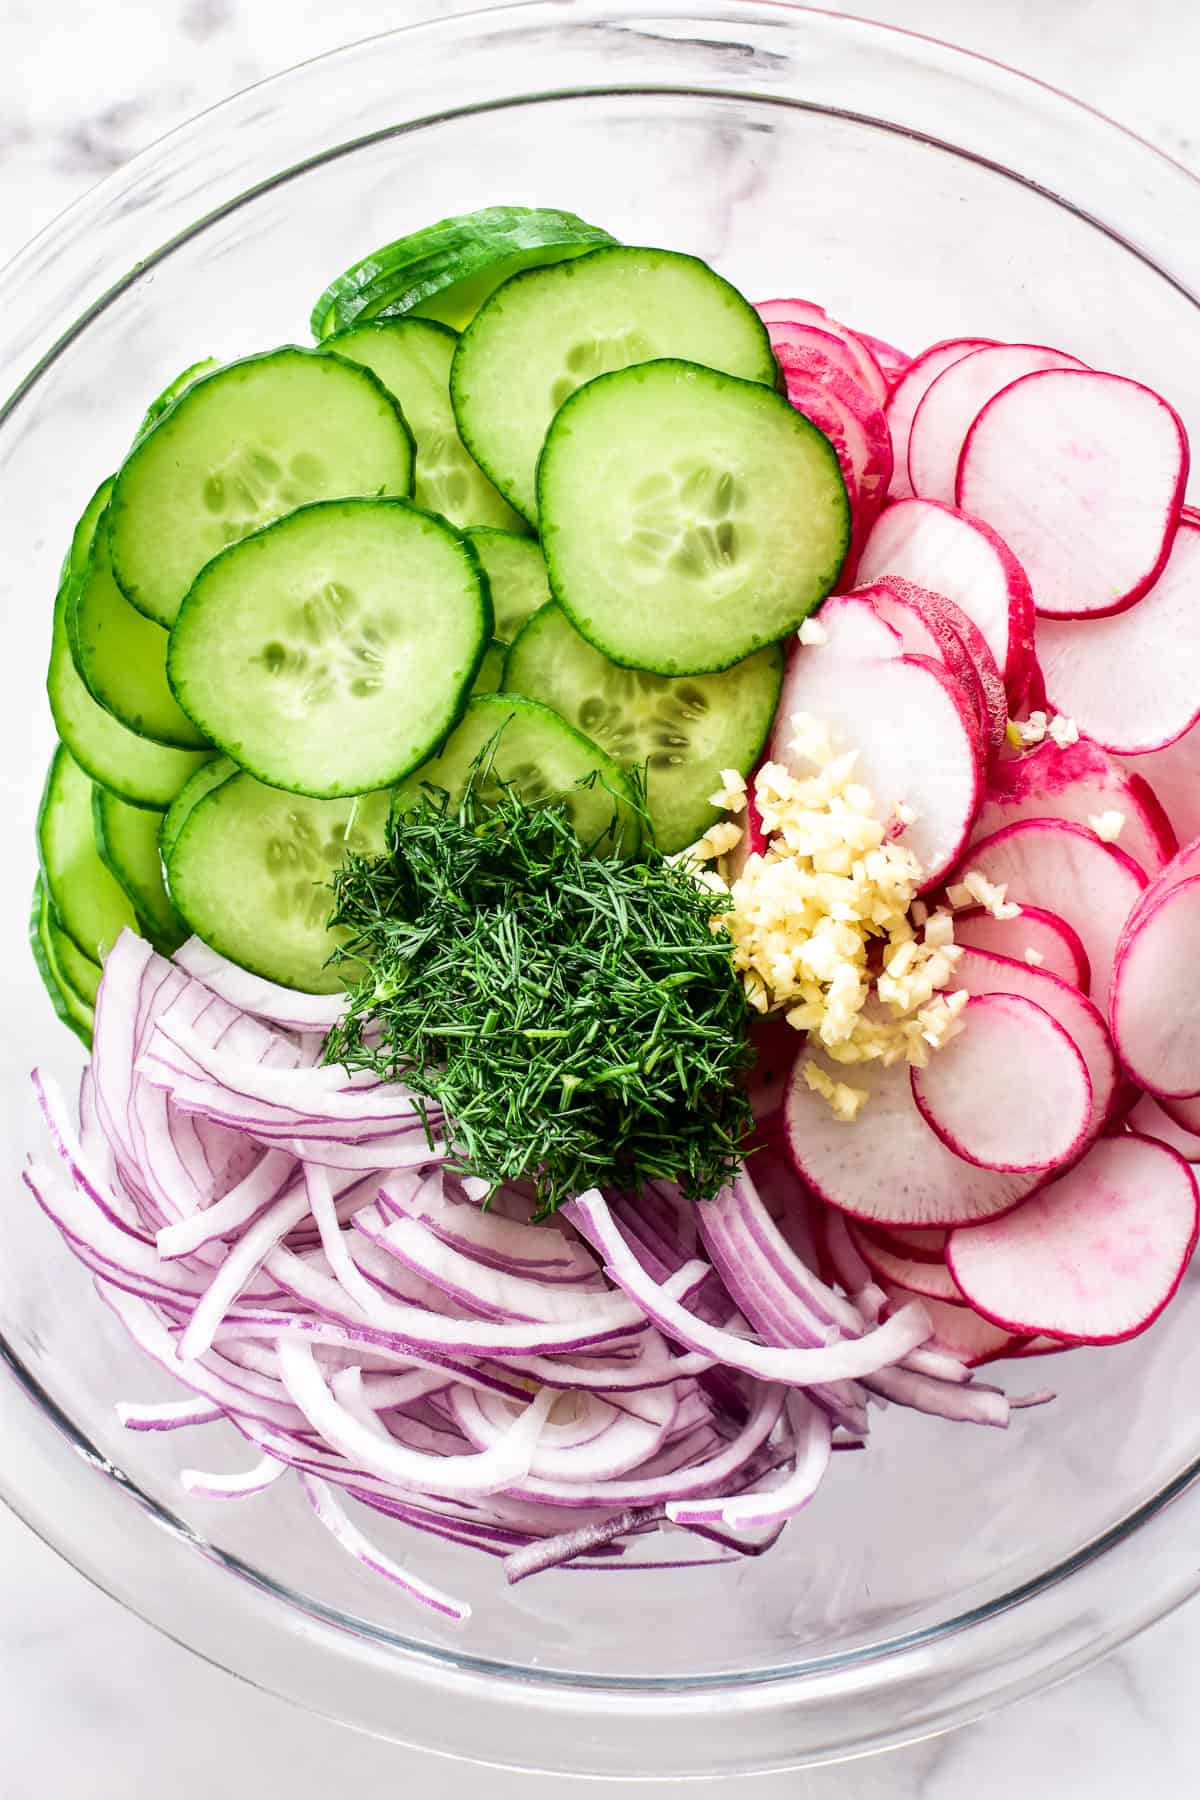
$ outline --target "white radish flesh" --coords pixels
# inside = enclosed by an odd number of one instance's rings
[[[1092,830],[1091,820],[1115,811],[1123,815],[1117,845],[1148,873],[1156,874],[1178,849],[1174,830],[1155,794],[1133,765],[1126,765],[1083,736],[1075,743],[1060,748],[1050,737],[1022,756],[1001,760],[989,772],[987,790],[974,828],[977,841],[1020,819],[1060,818]]]
[[[964,1029],[933,1055],[926,1066],[913,1068],[910,1075],[914,1100],[925,1119],[945,1145],[972,1165],[1007,1172],[1044,1172],[1064,1164],[1083,1147],[1092,1116],[1092,1087],[1080,1052],[1062,1027],[1045,1011],[1025,997],[987,993],[970,998],[960,1018]]]
[[[1038,653],[1049,698],[1055,709],[1074,718],[1080,729],[1104,748],[1129,755],[1160,749],[1189,731],[1200,717],[1200,634],[1195,627],[1200,604],[1200,527],[1184,519],[1178,530],[1165,568],[1149,592],[1134,607],[1108,617],[1091,620],[1041,620],[1037,636]]]
[[[955,613],[969,627],[964,615],[942,598],[898,577],[883,577],[866,588],[855,588],[854,594],[869,599],[881,617],[899,633],[905,653],[925,655],[943,663],[949,673],[968,694],[977,713],[990,759],[1000,754],[1005,742],[1007,715],[1003,686],[997,674],[993,685],[985,690],[983,677],[966,638],[953,621]],[[994,662],[981,638],[979,642],[994,675]]]
[[[1090,990],[1090,968],[1079,935],[1062,918],[1043,909],[1022,904],[1020,914],[1015,918],[998,919],[981,906],[957,912],[954,921],[955,941],[961,945],[1028,963],[1053,975],[1086,993]]]
[[[1187,1162],[1163,1144],[1132,1135],[1102,1139],[1076,1167],[1043,1189],[1007,1219],[951,1234],[946,1254],[953,1274],[972,1305],[1005,1329],[1093,1343],[1113,1343],[1136,1335],[1151,1323],[1175,1292],[1197,1238],[1197,1186]]]
[[[886,1281],[899,1283],[923,1298],[935,1298],[950,1304],[965,1304],[960,1290],[943,1262],[909,1258],[890,1248],[877,1237],[867,1232],[857,1221],[847,1220],[847,1227],[852,1243],[876,1276]]]
[[[971,994],[1008,993],[1031,999],[1062,1026],[1083,1057],[1092,1089],[1092,1116],[1088,1137],[1097,1137],[1109,1120],[1119,1096],[1119,1066],[1105,1022],[1096,1005],[1074,987],[1042,969],[979,950],[967,949],[955,965],[955,984]]]
[[[1154,1094],[1182,1098],[1200,1094],[1200,876],[1193,876],[1176,885],[1169,885],[1142,909],[1121,944],[1113,970],[1110,1009],[1114,1040],[1124,1066],[1140,1085]]]
[[[1023,1338],[995,1325],[989,1320],[980,1316],[967,1302],[948,1303],[920,1295],[900,1283],[883,1283],[892,1312],[916,1298],[924,1305],[934,1326],[935,1335],[928,1347],[946,1350],[971,1366],[1012,1352],[1021,1346]]]
[[[952,600],[977,625],[993,655],[1014,707],[1026,697],[1033,667],[1034,615],[1030,582],[1012,552],[991,528],[955,509],[928,500],[908,499],[887,507],[874,526],[858,564],[857,581],[867,584],[889,574],[901,577]]]
[[[1046,346],[998,344],[977,349],[941,373],[928,389],[914,416],[907,453],[909,482],[915,495],[954,504],[959,457],[970,428],[983,406],[1018,378],[1047,369],[1086,367],[1078,359]]]
[[[926,392],[943,371],[975,350],[994,341],[986,339],[965,338],[940,341],[914,359],[896,382],[888,400],[886,411],[892,438],[894,457],[894,472],[891,492],[895,499],[911,497],[913,491],[908,476],[907,459],[909,439],[915,414]]]
[[[1165,1143],[1190,1162],[1200,1162],[1200,1133],[1183,1127],[1151,1094],[1143,1094],[1128,1116],[1125,1126],[1129,1131]],[[1192,1102],[1197,1106],[1200,1114],[1200,1103]]]
[[[992,882],[1006,888],[1009,900],[1037,905],[1060,914],[1078,931],[1090,964],[1093,990],[1100,1005],[1106,1005],[1115,952],[1121,931],[1147,880],[1140,866],[1115,846],[1101,842],[1092,831],[1066,821],[1031,819],[1008,826],[972,846],[964,860],[964,869],[978,870]]]
[[[844,1069],[834,1065],[831,1073],[867,1093],[867,1101],[852,1125],[835,1118],[826,1101],[808,1087],[803,1068],[813,1053],[807,1046],[797,1061],[784,1104],[785,1127],[790,1154],[799,1175],[828,1204],[859,1219],[889,1226],[945,1226],[997,1217],[1031,1193],[1040,1176],[1007,1174],[972,1167],[945,1147],[918,1112],[913,1100],[907,1064],[886,1067],[876,1062]]]
[[[1119,611],[1148,591],[1164,567],[1178,523],[1188,467],[1187,436],[1177,414],[1158,394],[1124,377],[1079,370],[1051,370],[1014,381],[984,407],[970,430],[960,461],[956,501],[965,510],[988,521],[1017,555],[1029,578],[1038,612],[1052,618],[1092,617]]]
[[[1134,779],[1142,780],[1149,786],[1180,843],[1200,837],[1200,724],[1161,750],[1132,757],[1121,764]]]

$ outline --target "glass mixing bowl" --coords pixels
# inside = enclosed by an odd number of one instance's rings
[[[1006,1436],[893,1411],[879,1418],[867,1456],[839,1458],[817,1501],[767,1558],[702,1571],[560,1572],[507,1591],[494,1562],[424,1538],[404,1547],[427,1575],[471,1600],[470,1625],[444,1629],[344,1559],[287,1484],[235,1505],[186,1497],[177,1480],[183,1464],[244,1466],[246,1446],[217,1426],[195,1439],[121,1431],[113,1402],[167,1397],[16,1180],[22,1153],[36,1136],[26,1073],[39,1060],[69,1079],[78,1065],[24,951],[34,809],[52,732],[42,690],[56,572],[74,519],[99,478],[118,461],[148,397],[187,362],[305,339],[309,304],[330,276],[366,249],[441,215],[504,201],[567,206],[629,240],[698,252],[755,297],[800,292],[864,329],[913,347],[959,332],[1054,343],[1158,387],[1200,427],[1200,189],[1184,171],[1099,116],[1004,68],[890,29],[775,4],[538,1],[509,9],[433,20],[319,60],[235,98],[141,155],[49,228],[7,271],[0,373],[0,587],[6,643],[0,666],[0,783],[14,857],[0,895],[7,959],[0,1091],[10,1195],[0,1270],[0,1489],[19,1514],[88,1576],[163,1631],[243,1677],[344,1722],[451,1755],[544,1770],[616,1775],[743,1772],[828,1760],[940,1730],[1078,1668],[1182,1600],[1198,1585],[1200,1306],[1196,1275],[1143,1340],[1010,1370],[1009,1386],[1055,1385],[1058,1405],[1018,1416]]]

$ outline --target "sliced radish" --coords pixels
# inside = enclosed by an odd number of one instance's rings
[[[865,1221],[856,1221],[855,1229],[887,1249],[910,1260],[940,1263],[944,1261],[944,1249],[947,1233],[941,1228],[928,1229],[900,1226],[885,1227]]]
[[[938,596],[898,577],[883,577],[866,588],[854,588],[854,595],[869,599],[881,617],[897,631],[906,653],[925,655],[943,663],[949,673],[972,699],[990,757],[998,755],[1005,742],[1007,716],[1003,688],[998,677],[987,691],[976,660],[953,617],[970,627],[961,611]],[[993,675],[996,667],[980,636],[980,641]]]
[[[964,860],[964,869],[981,871],[990,881],[1006,888],[1009,899],[1058,913],[1075,927],[1082,941],[1091,969],[1093,991],[1101,1005],[1106,1005],[1114,957],[1120,934],[1147,881],[1141,866],[1115,846],[1102,842],[1091,830],[1061,819],[1028,819],[1007,826],[971,846]]]
[[[1132,777],[1144,781],[1152,791],[1181,843],[1200,837],[1200,726],[1196,726],[1164,749],[1132,758],[1124,765]]]
[[[962,1294],[943,1261],[933,1261],[908,1258],[894,1250],[855,1220],[847,1220],[847,1227],[853,1244],[876,1277],[884,1281],[900,1283],[915,1294],[957,1305],[965,1304]]]
[[[1084,618],[1119,612],[1147,592],[1164,568],[1178,522],[1188,468],[1188,439],[1178,415],[1162,398],[1137,382],[1109,374],[1060,369],[1024,376],[992,399],[977,416],[963,448],[956,495],[959,506],[990,523],[1019,558],[1029,578],[1038,612],[1049,617]]]
[[[825,645],[796,648],[785,676],[771,748],[772,757],[795,771],[799,766],[790,746],[792,717],[806,712],[829,726],[836,749],[857,749],[856,775],[871,791],[879,817],[888,818],[904,803],[917,815],[904,836],[926,873],[927,885],[939,880],[962,853],[981,796],[981,742],[978,720],[966,695],[939,665],[920,657],[859,655],[846,646],[863,643],[869,630],[882,634],[890,631],[864,604],[830,601],[821,613],[829,637]]]
[[[1040,908],[1022,904],[1020,914],[1014,918],[999,919],[982,907],[967,908],[956,913],[954,923],[955,940],[960,945],[1010,958],[1044,970],[1086,993],[1090,990],[1090,967],[1079,935],[1060,916]]]
[[[853,1125],[836,1120],[826,1101],[808,1087],[803,1071],[814,1050],[807,1045],[797,1062],[785,1101],[785,1128],[790,1155],[801,1178],[828,1204],[859,1219],[890,1226],[947,1226],[993,1218],[1009,1210],[1033,1190],[1041,1177],[1033,1174],[1007,1174],[973,1167],[945,1148],[914,1105],[906,1063],[887,1067],[877,1062],[835,1071],[867,1094],[867,1100]]]
[[[1079,1346],[1043,1334],[1018,1341],[1018,1346],[1009,1353],[1015,1358],[1020,1359],[1063,1354]]]
[[[856,341],[863,346],[872,357],[884,376],[890,392],[912,365],[914,359],[906,352],[889,342],[871,334],[855,328],[852,333]]]
[[[857,581],[868,584],[888,574],[905,578],[954,602],[976,624],[990,648],[1013,705],[1027,696],[1033,665],[1035,615],[1029,583],[1017,559],[991,528],[959,511],[932,501],[912,499],[888,506],[873,527],[857,568]]]
[[[844,369],[817,350],[778,343],[773,346],[784,377],[788,400],[825,433],[837,452],[844,471],[849,467],[859,497],[860,519],[864,536],[881,507],[893,471],[891,442],[882,410],[871,395],[845,373]]]
[[[970,997],[961,1017],[965,1029],[936,1053],[926,1066],[911,1069],[913,1099],[927,1122],[946,1146],[972,1165],[1007,1172],[1043,1172],[1063,1165],[1083,1148],[1093,1114],[1091,1083],[1081,1053],[1066,1032],[1049,1013],[1025,997],[993,993]]]
[[[1124,1066],[1139,1084],[1156,1095],[1179,1098],[1200,1095],[1200,876],[1192,876],[1177,884],[1169,884],[1142,908],[1119,948],[1112,974],[1110,1013],[1114,1040]]]
[[[812,326],[839,340],[848,356],[854,378],[867,392],[878,406],[882,407],[888,398],[889,382],[872,351],[862,337],[832,318],[817,303],[796,299],[785,298],[763,302],[755,307],[769,329],[777,323],[795,322]]]
[[[998,754],[1006,745],[1009,708],[1004,680],[991,649],[978,625],[957,602],[934,590],[922,590],[961,641],[978,675],[987,717],[986,735]]]
[[[1156,1102],[1162,1111],[1179,1129],[1192,1136],[1200,1137],[1200,1098],[1194,1097],[1177,1098],[1165,1097],[1156,1097]],[[1157,1135],[1151,1131],[1148,1135]]]
[[[919,404],[911,428],[907,457],[909,481],[914,494],[951,504],[955,502],[958,462],[968,431],[982,408],[1003,389],[1023,376],[1049,369],[1086,367],[1078,359],[1045,346],[998,344],[975,350],[946,369],[934,380]]]
[[[951,1234],[946,1254],[953,1274],[974,1308],[1005,1329],[1092,1343],[1114,1343],[1137,1335],[1153,1321],[1175,1292],[1197,1240],[1198,1195],[1193,1173],[1183,1158],[1160,1142],[1129,1135],[1102,1139],[1076,1167],[1045,1188],[1007,1219]]]
[[[1200,1132],[1187,1129],[1172,1116],[1159,1101],[1149,1094],[1143,1094],[1129,1114],[1125,1124],[1129,1131],[1165,1143],[1190,1162],[1200,1162]],[[1200,1125],[1200,1103],[1192,1103],[1197,1105],[1196,1120]]]
[[[989,772],[987,788],[975,829],[978,840],[1020,819],[1061,818],[1092,830],[1090,820],[1116,810],[1123,816],[1118,845],[1148,873],[1158,872],[1178,848],[1171,824],[1151,788],[1135,770],[1118,761],[1091,740],[1083,737],[1062,749],[1049,737],[1024,755],[1000,761]]]
[[[1076,988],[1043,969],[980,950],[967,949],[955,965],[955,984],[971,994],[1004,993],[1030,999],[1059,1023],[1082,1055],[1092,1088],[1092,1116],[1088,1136],[1097,1137],[1113,1115],[1119,1092],[1119,1064],[1104,1020],[1096,1005]]]
[[[943,1349],[972,1366],[1012,1352],[1024,1339],[980,1316],[969,1304],[943,1302],[922,1295],[898,1283],[884,1282],[891,1311],[918,1298],[929,1314],[935,1333],[929,1347]]]
[[[915,415],[926,392],[943,371],[975,350],[994,342],[990,339],[964,338],[940,341],[913,359],[892,389],[886,411],[892,438],[894,457],[893,498],[909,498],[913,492],[908,476],[907,458],[910,433]]]
[[[868,380],[864,378],[861,346],[857,352],[841,337],[828,328],[830,321],[822,315],[819,321],[809,321],[796,317],[766,320],[769,338],[777,356],[783,348],[797,352],[807,350],[816,351],[836,366],[863,392],[872,405],[882,407],[886,394],[887,384],[880,371],[875,371],[877,379]]]

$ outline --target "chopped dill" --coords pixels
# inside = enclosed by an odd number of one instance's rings
[[[334,923],[346,934],[337,958],[365,966],[342,1022],[328,1035],[325,1060],[405,1083],[425,1108],[439,1108],[454,1166],[491,1183],[530,1182],[544,1214],[593,1184],[633,1190],[651,1179],[670,1179],[693,1199],[712,1198],[731,1177],[751,1126],[750,1107],[738,1075],[753,1063],[743,990],[724,934],[714,935],[711,920],[728,902],[699,886],[685,868],[643,848],[642,859],[589,853],[571,830],[569,800],[530,806],[508,785],[491,783],[486,805],[470,785],[460,805],[432,794],[390,826],[388,852],[375,860],[353,855],[334,877]]]

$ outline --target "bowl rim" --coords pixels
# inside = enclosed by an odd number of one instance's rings
[[[794,1767],[865,1752],[946,1729],[1083,1667],[1200,1589],[1200,1571],[1156,1569],[1154,1582],[1128,1568],[1133,1535],[1163,1560],[1162,1539],[1200,1513],[1200,1457],[1155,1495],[1055,1567],[963,1615],[851,1652],[735,1674],[619,1680],[506,1664],[412,1641],[397,1633],[358,1630],[216,1549],[112,1466],[41,1387],[0,1335],[0,1356],[13,1379],[0,1384],[0,1495],[37,1533],[87,1577],[165,1634],[241,1677],[329,1716],[442,1754],[517,1768],[671,1777]],[[435,0],[422,0],[405,26],[337,49],[253,85],[166,134],[62,213],[6,266],[14,324],[0,361],[0,430],[87,326],[183,242],[274,185],[368,143],[494,107],[593,94],[691,91],[669,76],[681,43],[711,56],[704,91],[826,112],[916,137],[1017,179],[1108,233],[1197,304],[1200,258],[1177,221],[1197,219],[1200,181],[1178,162],[1094,109],[1000,63],[902,28],[769,0],[661,0],[652,13],[635,1],[537,0],[449,15]],[[266,112],[305,112],[295,94],[350,73],[361,57],[403,54],[406,96],[418,96],[447,41],[454,42],[459,86],[467,50],[480,91],[468,102],[406,117],[402,97],[386,122],[277,166],[280,151],[245,147]],[[642,33],[662,81],[583,81],[589,55],[616,29]],[[1000,133],[1012,106],[1034,120],[1021,169],[990,153],[988,132]],[[898,117],[871,111],[888,85],[864,64],[919,76]],[[52,1497],[78,1473],[80,1457],[89,1469],[89,1502],[68,1528]],[[731,52],[749,45],[789,64],[754,89]],[[509,92],[514,45],[527,57],[535,39],[537,71],[554,84]],[[614,1762],[596,1726],[607,1717],[635,1740],[636,1767]],[[936,92],[964,142],[920,130],[921,109]],[[1117,224],[1128,194],[1157,193],[1135,237]],[[1091,204],[1098,170],[1121,158],[1120,181],[1105,190],[1105,218]],[[160,1528],[122,1557],[135,1504]],[[202,1558],[222,1564],[242,1586],[201,1589]],[[1058,146],[1055,189],[1037,179],[1046,142]],[[727,1743],[732,1718],[762,1734],[745,1750]],[[497,1755],[519,1714],[534,1742]],[[1020,1623],[1041,1598],[1040,1635],[1032,1645]],[[886,1697],[885,1718],[865,1720],[862,1699]],[[821,99],[791,90],[815,79],[828,90]],[[953,1642],[954,1668],[940,1666],[939,1648]],[[101,272],[90,249],[93,237],[106,242]],[[228,1623],[236,1602],[240,1642],[231,1644]],[[726,1700],[719,1725],[711,1719],[714,1692]],[[469,1696],[473,1720],[466,1744],[462,1708]],[[398,1670],[410,1686],[400,1719]],[[687,41],[668,32],[683,23],[697,33]],[[211,202],[189,217],[199,187]],[[329,1681],[330,1654],[344,1677]],[[79,1529],[103,1514],[103,1530]],[[214,140],[226,146],[212,169]]]

